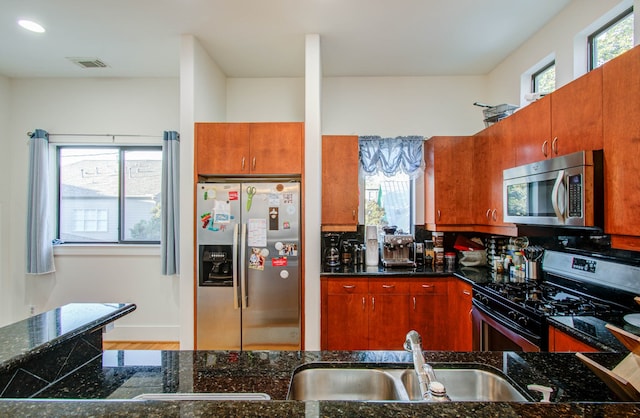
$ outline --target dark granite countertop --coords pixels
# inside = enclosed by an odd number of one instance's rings
[[[0,328],[0,372],[14,368],[25,360],[55,347],[82,334],[96,330],[136,309],[136,305],[129,303],[71,303]]]
[[[318,362],[358,363],[367,367],[379,367],[392,364],[396,367],[412,368],[410,353],[400,351],[312,352],[286,352],[274,351],[252,352],[202,351],[105,351],[98,363],[88,366],[39,396],[44,399],[0,400],[0,416],[285,416],[392,416],[396,417],[425,416],[494,416],[533,417],[557,415],[570,417],[599,416],[639,416],[640,403],[619,403],[609,389],[573,354],[494,352],[425,352],[426,361],[438,367],[459,363],[482,365],[504,373],[513,385],[534,400],[540,399],[539,394],[526,390],[528,384],[539,384],[553,387],[552,403],[522,402],[462,402],[440,403],[406,402],[286,401],[286,395],[293,371],[300,366]],[[271,401],[140,401],[132,398],[143,393],[173,393],[177,392],[256,392],[269,394]],[[590,357],[612,369],[628,353],[591,353]]]

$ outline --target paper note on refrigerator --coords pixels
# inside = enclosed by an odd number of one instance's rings
[[[255,247],[266,247],[267,243],[267,219],[249,219],[248,222],[247,242],[248,246]]]

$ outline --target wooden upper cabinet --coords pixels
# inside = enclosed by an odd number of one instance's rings
[[[303,167],[304,124],[299,122],[279,123],[252,123],[250,133],[250,169],[252,174],[302,174]]]
[[[492,228],[514,227],[513,224],[504,224],[503,219],[503,170],[512,167],[515,163],[515,148],[512,144],[514,131],[516,131],[516,126],[513,121],[513,115],[489,127],[474,136],[473,153],[473,213],[476,224],[482,226],[475,228],[481,232],[498,233],[509,235],[511,231]]]
[[[250,128],[248,123],[195,123],[195,152],[196,174],[206,175],[219,174],[249,174],[247,159],[249,155],[250,143]]]
[[[551,122],[552,134],[550,151],[552,156],[564,155],[583,150],[603,149],[603,102],[603,77],[602,68],[598,68],[553,92],[551,96]]]
[[[195,132],[196,144],[195,148],[196,170],[197,174],[205,175],[290,174],[302,174],[303,167],[304,124],[299,122],[289,123],[196,123]]]
[[[602,137],[603,127],[602,121],[603,109],[602,95],[603,87],[602,69],[598,68],[577,79],[535,102],[518,111],[508,118],[517,124],[519,130],[513,138],[517,147],[516,156],[516,165],[526,164],[583,150],[602,149],[603,145]]]
[[[637,47],[606,63],[601,67],[603,72],[603,113],[605,208],[605,232],[612,235],[612,247],[640,251],[640,223],[637,218],[640,211],[640,178],[640,166],[640,46]]]
[[[473,174],[472,170],[473,148],[473,141],[471,136],[435,136],[427,140],[424,145],[425,161],[426,165],[424,182],[425,186],[425,222],[429,229],[445,225],[470,225],[474,224],[473,213],[472,188]]]
[[[343,226],[355,228],[358,223],[359,191],[359,149],[357,136],[322,136],[322,226]]]

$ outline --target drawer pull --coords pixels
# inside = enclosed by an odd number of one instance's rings
[[[349,289],[353,289],[357,286],[353,285],[343,285],[343,288],[346,289],[351,290]]]
[[[470,292],[467,290],[463,290],[463,294],[467,296],[471,296],[471,292]]]
[[[394,285],[383,284],[382,286],[384,289],[388,289],[393,288],[396,286]]]
[[[427,289],[425,288],[430,288],[434,287],[434,285],[426,284],[422,284],[421,287]]]

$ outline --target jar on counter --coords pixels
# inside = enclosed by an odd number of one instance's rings
[[[434,247],[434,264],[435,266],[444,267],[445,261],[444,248],[440,247]]]
[[[455,268],[456,256],[455,252],[448,252],[444,254],[445,263],[445,267],[446,271],[451,272],[455,271]]]
[[[443,248],[444,246],[444,232],[432,232],[432,236],[433,242],[434,247]]]
[[[425,265],[427,266],[431,266],[433,265],[434,257],[434,250],[433,241],[431,240],[425,240],[424,243],[424,255]]]

